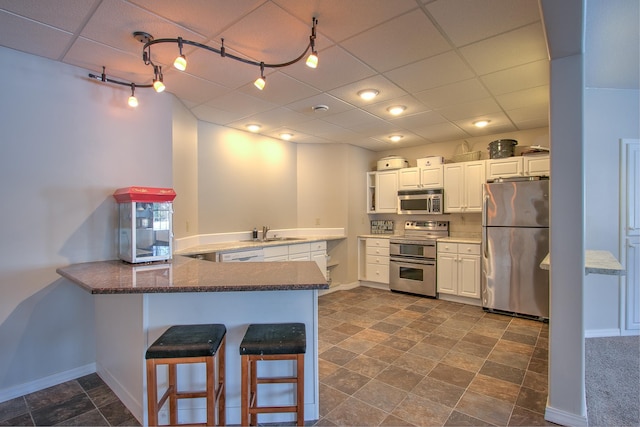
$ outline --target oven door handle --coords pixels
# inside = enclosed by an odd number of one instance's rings
[[[431,259],[427,260],[423,259],[405,258],[392,257],[394,256],[390,257],[390,261],[405,265],[415,264],[426,265],[436,265],[436,261]]]

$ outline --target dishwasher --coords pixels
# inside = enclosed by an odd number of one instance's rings
[[[225,252],[219,253],[218,258],[218,262],[260,262],[264,261],[264,256],[262,248],[258,249],[246,250],[230,252]]]

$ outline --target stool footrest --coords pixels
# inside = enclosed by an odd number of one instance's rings
[[[294,413],[298,411],[297,406],[282,406],[260,407],[254,407],[249,408],[249,413],[253,414],[264,413],[287,413],[292,412]]]
[[[262,378],[257,378],[257,383],[260,384],[269,384],[290,383],[297,383],[298,381],[297,377],[270,377],[272,378],[266,377],[264,378],[260,377]]]

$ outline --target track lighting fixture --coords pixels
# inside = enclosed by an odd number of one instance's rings
[[[163,92],[166,88],[163,82],[163,77],[161,69],[161,66],[154,66],[154,75],[153,86],[156,92],[159,93]]]
[[[173,43],[178,45],[179,53],[173,64],[175,68],[181,71],[186,70],[187,64],[186,57],[183,52],[184,45],[189,45],[218,54],[222,57],[227,58],[247,64],[260,67],[260,77],[253,83],[259,90],[263,90],[266,84],[266,79],[264,73],[264,68],[280,68],[292,65],[302,60],[309,51],[311,51],[306,60],[306,65],[312,68],[318,67],[318,54],[315,46],[317,18],[313,17],[312,22],[311,34],[309,38],[309,43],[303,52],[297,57],[289,61],[280,63],[266,63],[262,61],[257,61],[227,53],[224,44],[224,39],[221,39],[221,45],[220,49],[182,38],[166,38],[156,39],[146,32],[138,31],[133,33],[134,38],[144,44],[142,50],[142,59],[145,65],[152,65],[154,74],[152,84],[140,84],[107,78],[104,67],[101,75],[89,73],[89,77],[107,83],[129,86],[133,89],[131,98],[136,98],[133,94],[135,88],[144,88],[153,87],[158,93],[165,90],[161,65],[155,64],[152,59],[151,48],[154,44]]]
[[[263,90],[266,84],[266,82],[264,74],[264,63],[260,63],[260,74],[261,74],[259,78],[255,80],[254,84],[259,90]]]
[[[185,56],[182,51],[183,47],[183,39],[180,37],[178,37],[179,56],[175,59],[173,64],[175,68],[179,70],[180,71],[185,71],[187,66],[187,61]]]
[[[312,33],[310,37],[310,42],[311,54],[307,57],[306,64],[309,67],[315,69],[318,65],[318,56],[317,52],[315,48],[315,41],[316,35],[315,26],[317,22],[316,17],[313,18]]]
[[[135,108],[136,107],[138,106],[138,101],[136,97],[135,96],[135,83],[131,83],[131,95],[128,99],[128,105]]]

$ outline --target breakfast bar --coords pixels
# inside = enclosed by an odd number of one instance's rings
[[[273,323],[296,322],[304,323],[307,331],[307,351],[305,357],[305,412],[307,420],[319,419],[319,411],[317,298],[319,289],[328,289],[328,284],[315,262],[241,263],[215,263],[176,255],[171,261],[151,264],[133,265],[119,260],[82,263],[56,269],[59,274],[95,295],[96,371],[143,425],[147,425],[146,403],[145,351],[168,327],[175,325],[221,323],[227,327],[226,368],[227,424],[240,424],[240,360],[238,347],[249,323]],[[180,375],[179,388],[204,388],[204,366],[197,366],[192,370]],[[200,407],[197,400],[193,405],[179,405],[180,422],[199,423],[204,417],[204,402]],[[263,422],[286,422],[292,420],[283,414],[267,414]],[[291,367],[285,362],[272,368],[277,374],[286,375]],[[169,421],[161,414],[160,423]],[[270,396],[266,394],[265,399],[268,403]]]

